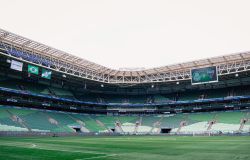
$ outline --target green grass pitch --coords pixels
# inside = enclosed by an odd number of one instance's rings
[[[224,136],[220,137],[186,137],[164,136],[127,136],[107,137],[103,137],[31,137],[27,138],[11,137],[0,137],[0,159],[3,160],[47,160],[250,160],[250,137],[228,137]]]

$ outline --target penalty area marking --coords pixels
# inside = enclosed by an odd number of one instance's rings
[[[34,148],[38,146],[36,144],[32,144],[31,147]]]
[[[96,159],[110,157],[117,156],[117,154],[109,154],[111,155],[99,156],[93,157],[80,159],[74,159],[77,160],[87,160]]]

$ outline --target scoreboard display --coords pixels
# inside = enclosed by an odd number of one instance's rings
[[[212,67],[201,68],[195,69],[191,69],[191,81],[192,85],[199,84],[209,83],[218,82],[217,66],[216,68],[216,66],[212,66]]]

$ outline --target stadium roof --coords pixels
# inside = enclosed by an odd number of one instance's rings
[[[131,70],[117,70],[106,67],[89,61],[84,59],[54,48],[35,41],[29,39],[7,31],[0,29],[0,42],[6,43],[13,46],[26,50],[30,51],[39,55],[49,57],[52,59],[56,59],[71,65],[79,67],[92,72],[92,76],[98,76],[98,78],[92,77],[93,78],[84,77],[86,78],[96,80],[101,82],[110,83],[137,83],[158,82],[173,81],[190,79],[190,68],[196,68],[210,66],[226,66],[227,71],[230,65],[234,65],[236,68],[238,62],[238,69],[240,63],[244,62],[243,67],[245,66],[245,70],[247,70],[245,62],[250,61],[250,52],[245,52],[232,54],[204,59],[170,65],[159,67],[147,69]]]

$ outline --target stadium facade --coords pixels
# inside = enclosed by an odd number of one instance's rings
[[[200,128],[195,131],[201,132],[214,130],[215,132],[224,131],[250,132],[248,110],[250,106],[250,52],[245,52],[187,62],[155,68],[135,70],[117,70],[105,67],[34,41],[1,29],[0,30],[0,98],[2,117],[0,117],[0,124],[2,128],[7,127],[7,131],[13,127],[19,131],[45,131],[68,132],[72,131],[91,132],[104,131],[108,132],[153,133],[168,132],[172,131],[177,132],[193,132],[193,128]],[[32,121],[32,117],[40,120],[34,125]],[[45,110],[64,111],[63,113],[55,112],[45,112]],[[232,121],[226,121],[233,115]],[[43,127],[36,124],[48,124]],[[202,114],[203,119],[195,113]],[[29,108],[38,109],[43,110],[29,110]]]

